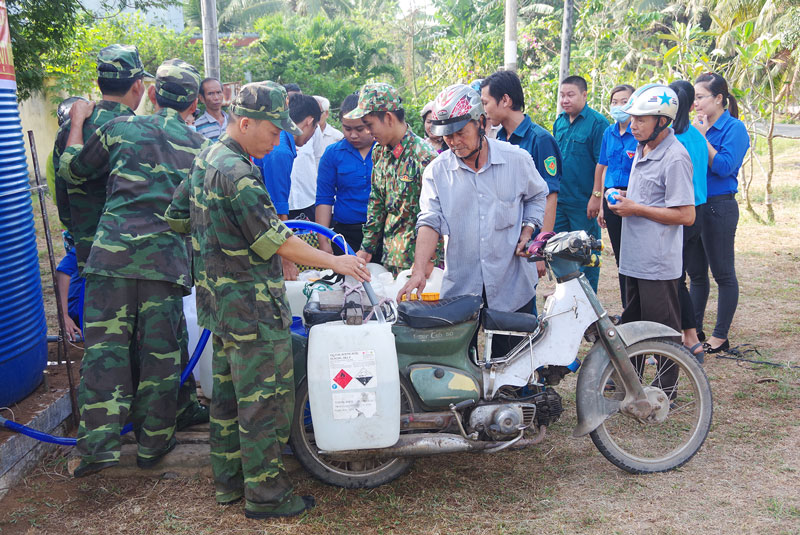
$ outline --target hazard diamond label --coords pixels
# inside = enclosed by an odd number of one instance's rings
[[[332,380],[342,388],[344,388],[352,381],[352,376],[343,369],[341,369]]]

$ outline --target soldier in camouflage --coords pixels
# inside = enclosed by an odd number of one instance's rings
[[[367,220],[364,226],[362,244],[358,256],[369,262],[379,244],[383,244],[383,259],[377,259],[395,276],[401,271],[412,268],[414,258],[415,226],[418,213],[423,169],[439,155],[427,142],[413,133],[405,121],[401,98],[395,88],[385,83],[365,84],[360,93],[358,106],[343,117],[347,119],[361,119],[370,131],[378,144],[373,150],[372,184],[367,211]],[[434,268],[432,262],[427,274]]]
[[[297,135],[301,132],[289,117],[287,92],[280,85],[270,82],[245,84],[232,105],[226,134],[197,156],[188,178],[178,187],[165,218],[176,231],[191,233],[199,325],[213,332],[213,397],[211,403],[210,443],[217,502],[225,505],[245,498],[245,514],[249,519],[297,515],[314,505],[313,497],[295,495],[282,463],[281,452],[288,439],[294,404],[294,380],[290,333],[291,315],[286,298],[280,256],[301,264],[329,268],[362,281],[370,278],[364,261],[352,256],[334,256],[313,248],[292,234],[279,218],[257,168],[249,157],[262,158],[278,144],[281,130]]]
[[[118,116],[132,116],[145,92],[143,76],[153,77],[145,71],[135,46],[115,44],[101,49],[97,57],[97,83],[103,98],[95,106],[91,116],[84,120],[82,134],[86,140],[101,126]],[[67,146],[67,138],[72,126],[68,118],[58,131],[54,147],[52,161],[55,173],[55,196],[60,220],[74,240],[79,269],[82,269],[88,257],[106,197],[107,174],[91,182],[78,185],[68,183],[57,175],[62,155]]]
[[[108,176],[108,195],[86,265],[85,334],[86,350],[82,365],[81,396],[81,417],[76,444],[82,460],[74,475],[80,477],[117,464],[120,456],[120,429],[130,415],[138,441],[137,464],[144,469],[153,466],[176,445],[174,436],[181,363],[188,360],[186,329],[181,299],[191,288],[188,252],[184,238],[171,230],[163,217],[176,187],[186,177],[194,157],[208,141],[185,125],[184,118],[195,111],[200,77],[195,68],[178,59],[165,61],[157,70],[155,85],[149,90],[157,111],[151,116],[120,117],[105,124],[82,144],[82,125],[92,106],[78,102],[71,109],[72,126],[58,172],[69,184],[91,183]]]

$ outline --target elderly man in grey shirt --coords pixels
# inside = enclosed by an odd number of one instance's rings
[[[450,148],[438,156],[424,171],[419,214],[416,226],[418,232],[412,276],[398,295],[409,294],[415,289],[421,293],[425,285],[425,267],[433,257],[440,235],[445,239],[445,270],[441,297],[470,294],[483,295],[488,307],[502,311],[531,312],[537,279],[537,269],[524,257],[524,247],[535,229],[542,224],[548,188],[527,152],[508,143],[486,138],[485,133],[486,120],[478,93],[467,85],[450,86],[438,96],[434,103],[431,132],[435,135],[442,135]],[[492,350],[502,351],[506,346],[497,339]]]
[[[642,320],[658,322],[680,331],[681,321],[678,285],[682,270],[683,226],[693,224],[695,217],[692,163],[689,154],[668,126],[677,114],[678,98],[668,86],[650,84],[635,92],[624,111],[633,116],[630,130],[639,143],[633,163],[626,196],[621,196],[609,208],[623,218],[622,225],[619,271],[626,276],[626,304],[621,318],[622,323]],[[678,367],[672,366],[660,375],[661,387],[668,391],[677,381]]]

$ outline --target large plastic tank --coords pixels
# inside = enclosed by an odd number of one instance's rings
[[[31,198],[29,187],[25,148],[16,98],[16,89],[8,30],[5,1],[0,0],[0,13],[3,23],[0,27],[0,248],[0,326],[0,406],[11,405],[29,394],[41,382],[47,361],[47,336]]]
[[[390,447],[398,441],[400,428],[400,389],[397,357],[391,324],[371,322],[361,325],[345,325],[341,321],[312,326],[309,334],[308,357],[308,379],[309,399],[317,448],[322,450],[335,451]]]

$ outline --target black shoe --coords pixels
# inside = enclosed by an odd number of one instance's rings
[[[177,444],[176,438],[175,440],[174,436],[168,447],[156,456],[148,458],[137,457],[137,466],[142,469],[146,469],[151,468],[158,464],[163,458],[165,456],[173,450]]]
[[[119,461],[112,461],[108,462],[88,463],[84,464],[83,461],[73,473],[73,477],[78,478],[84,477],[101,471],[107,468],[118,465]]]
[[[312,495],[300,496],[294,495],[290,500],[270,512],[256,512],[245,509],[245,517],[252,519],[263,519],[281,517],[290,517],[299,515],[308,510],[312,509],[315,505],[315,500]]]
[[[706,336],[702,330],[697,330],[697,337],[700,342],[704,342],[706,340]]]
[[[210,415],[209,408],[196,401],[191,405],[186,408],[176,420],[176,430],[179,431],[195,425],[208,423],[210,419]]]
[[[729,342],[726,338],[726,340],[716,348],[712,347],[706,342],[703,346],[704,352],[707,354],[712,354],[724,352],[728,351],[730,348]]]

